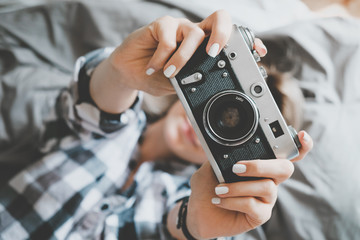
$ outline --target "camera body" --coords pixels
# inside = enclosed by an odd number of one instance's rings
[[[253,48],[254,42],[254,34],[247,28],[234,25],[229,42],[216,58],[209,57],[205,50],[208,38],[201,44],[192,57],[176,76],[170,79],[209,160],[219,182],[232,182],[250,179],[238,176],[232,172],[232,166],[237,162],[242,160],[284,158],[291,159],[299,154],[298,149],[301,145],[293,128],[287,126],[279,110],[265,81],[266,71],[256,63],[261,59]]]

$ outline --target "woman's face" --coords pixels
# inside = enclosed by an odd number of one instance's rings
[[[166,117],[165,121],[164,132],[164,136],[169,148],[179,157],[190,162],[201,164],[207,160],[206,156],[194,131],[184,109],[178,100],[170,109]]]

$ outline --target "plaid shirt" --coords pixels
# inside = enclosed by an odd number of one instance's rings
[[[167,239],[171,238],[165,228],[162,219],[167,210],[179,199],[189,194],[190,190],[188,182],[189,178],[196,168],[179,160],[146,162],[137,171],[133,184],[125,192],[120,189],[136,164],[138,152],[138,141],[147,121],[144,114],[140,109],[141,93],[131,108],[118,115],[107,114],[99,110],[91,99],[88,91],[89,77],[95,66],[111,53],[112,49],[103,49],[91,53],[77,60],[74,79],[71,87],[62,91],[58,100],[58,109],[54,109],[53,122],[59,121],[64,122],[64,128],[59,130],[58,125],[49,124],[46,128],[45,136],[46,142],[43,147],[44,157],[21,171],[0,189],[0,239],[157,239]],[[63,133],[59,139],[59,132]]]

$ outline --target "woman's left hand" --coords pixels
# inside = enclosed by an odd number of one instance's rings
[[[270,218],[272,210],[277,198],[277,193],[278,185],[289,178],[292,174],[294,169],[293,162],[285,159],[274,159],[270,160],[249,160],[239,161],[233,168],[233,172],[240,176],[249,177],[258,177],[262,179],[247,181],[243,181],[231,183],[223,183],[219,184],[208,161],[192,176],[191,183],[191,188],[192,192],[190,197],[188,206],[187,225],[190,232],[194,237],[201,238],[214,238],[220,236],[231,236],[248,231],[264,223]],[[302,130],[298,135],[302,146],[299,150],[301,155],[293,161],[301,160],[313,148],[313,142],[310,136]]]

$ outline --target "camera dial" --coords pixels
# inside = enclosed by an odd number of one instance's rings
[[[223,145],[231,146],[235,146],[243,143],[250,139],[256,130],[257,128],[259,116],[256,106],[252,99],[243,93],[238,91],[230,90],[226,90],[215,95],[209,100],[204,109],[203,118],[205,128],[209,136],[215,141]]]
[[[241,26],[239,27],[238,28],[244,39],[247,45],[251,52],[253,50],[254,46],[255,36],[253,32],[253,31],[246,27]]]

